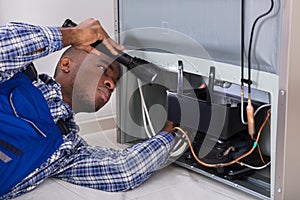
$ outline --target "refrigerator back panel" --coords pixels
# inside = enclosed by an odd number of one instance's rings
[[[119,0],[119,20],[120,42],[125,45],[127,49],[150,49],[156,51],[165,51],[183,55],[192,56],[240,66],[241,54],[241,1],[237,0],[190,0],[186,1],[176,0],[154,0],[150,1],[130,0]],[[280,2],[276,2],[274,8],[269,16],[260,20],[254,33],[252,64],[254,69],[271,73],[278,74],[279,54],[280,14]],[[258,16],[267,11],[270,7],[270,1],[253,0],[251,1],[245,1],[245,63],[247,67],[247,58],[250,34],[253,22]]]

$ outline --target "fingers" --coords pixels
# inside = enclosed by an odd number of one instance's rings
[[[124,46],[121,45],[114,41],[115,40],[110,39],[110,41],[113,47],[121,51],[124,50]]]
[[[83,50],[89,53],[93,53],[94,54],[99,55],[99,51],[91,46],[94,42],[98,41],[102,41],[102,44],[108,49],[111,54],[116,56],[118,55],[118,51],[124,50],[124,47],[113,40],[110,37],[101,25],[99,21],[94,19],[90,18],[78,24],[72,34],[68,34],[73,40],[69,42],[65,42],[70,44],[74,46],[75,48]]]
[[[102,43],[112,54],[113,55],[117,56],[118,54],[117,50],[124,50],[124,47],[120,45],[116,42],[110,38],[110,37],[102,26],[100,22],[98,21],[96,21],[99,27],[99,31],[98,40],[102,41]]]
[[[204,83],[203,83],[197,88],[199,89],[203,89],[207,87],[208,86]]]
[[[124,47],[119,44],[110,38],[110,37],[102,26],[100,22],[98,20],[94,20],[94,23],[97,27],[98,25],[98,36],[97,40],[100,41],[102,41],[102,43],[112,54],[113,55],[117,56],[118,54],[117,50],[124,50]],[[96,52],[94,49],[93,52]]]
[[[92,47],[92,51],[91,49],[90,53],[95,55],[99,56],[103,53],[100,52],[96,49]]]
[[[172,132],[172,131],[174,127],[174,125],[172,121],[167,120],[164,127],[163,127],[162,131],[166,132],[170,132],[168,133]]]
[[[96,49],[89,45],[72,45],[73,47],[79,50],[81,50],[87,52],[87,53],[96,55],[100,56],[102,53]]]
[[[109,38],[105,40],[104,39],[102,43],[113,55],[117,56],[118,55],[118,51],[116,50],[122,51],[120,50],[124,50],[124,47],[121,45],[120,45],[110,38]]]

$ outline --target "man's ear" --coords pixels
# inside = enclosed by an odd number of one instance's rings
[[[64,58],[61,58],[59,65],[61,71],[65,72],[63,73],[68,73],[70,72],[71,64],[71,59],[67,57],[62,57]]]

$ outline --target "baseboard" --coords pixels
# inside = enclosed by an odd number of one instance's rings
[[[97,119],[93,119],[77,122],[80,128],[80,130],[79,134],[82,135],[91,133],[105,131],[103,130],[115,129],[116,127],[115,117],[114,116],[110,116],[108,117]]]

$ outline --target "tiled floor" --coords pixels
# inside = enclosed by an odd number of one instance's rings
[[[55,179],[48,179],[35,190],[20,197],[16,200],[39,200],[41,199],[46,200],[50,199],[63,200],[95,200],[99,199],[106,200],[137,200],[150,200],[154,199],[159,200],[191,200],[195,199],[216,200],[227,200],[232,199],[241,200],[251,200],[256,198],[247,194],[203,176],[180,167],[174,164],[165,167],[153,174],[153,176],[139,187],[133,190],[126,192],[110,193],[81,187],[74,185]],[[123,148],[126,146],[115,143],[115,129],[111,129],[105,131],[86,134],[82,135],[90,144],[116,148]]]

